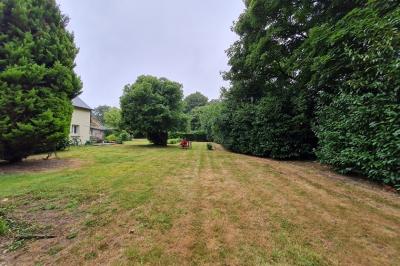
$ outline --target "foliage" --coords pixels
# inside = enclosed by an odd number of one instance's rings
[[[158,78],[151,76],[140,76],[134,84],[125,86],[121,100],[122,120],[124,125],[130,130],[134,132],[141,132],[145,134],[150,141],[157,145],[166,146],[168,138],[168,131],[176,130],[180,128],[184,119],[182,111],[182,100],[183,96],[182,85],[176,82],[170,81],[165,78]]]
[[[110,106],[104,105],[100,105],[92,110],[92,115],[98,119],[101,124],[105,125],[105,119],[104,117],[105,113],[109,111],[112,107]]]
[[[208,98],[201,93],[199,92],[195,92],[185,97],[184,102],[185,112],[187,113],[191,112],[194,108],[207,105],[208,101]]]
[[[107,142],[116,142],[117,140],[117,136],[113,134],[110,135],[106,137]]]
[[[224,103],[217,127],[220,131],[220,142],[234,151],[283,159],[288,158],[302,158],[311,156],[313,149],[316,145],[316,139],[311,126],[313,115],[313,100],[308,94],[304,87],[300,86],[296,78],[296,71],[291,69],[288,63],[292,55],[301,45],[308,36],[308,32],[312,27],[330,19],[335,20],[357,5],[359,1],[329,1],[325,4],[321,1],[276,1],[254,0],[245,2],[246,8],[233,28],[239,36],[239,40],[233,44],[228,51],[230,70],[224,77],[231,82],[231,87],[223,90],[222,95]]]
[[[315,152],[321,161],[333,165],[343,172],[356,172],[391,185],[399,184],[400,161],[400,135],[399,56],[399,1],[278,1],[252,0],[245,2],[246,8],[233,28],[240,38],[228,51],[230,70],[224,76],[232,85],[222,91],[223,103],[215,124],[214,133],[222,144],[235,151],[245,153],[282,159],[311,157]]]
[[[57,149],[58,151],[62,151],[66,150],[71,146],[71,142],[68,136],[67,138],[65,138],[61,140],[57,143]]]
[[[6,220],[4,219],[0,216],[0,236],[2,236],[6,235],[9,230],[9,228]]]
[[[220,134],[222,143],[231,150],[238,152],[281,159],[290,158],[308,157],[312,156],[312,152],[314,140],[305,138],[312,138],[309,133],[310,128],[306,123],[306,119],[300,115],[297,116],[292,113],[288,113],[283,102],[274,98],[268,98],[266,97],[256,104],[242,104],[234,113],[229,113],[223,109],[223,115],[217,123],[223,124],[218,127]]]
[[[72,136],[69,142],[70,146],[78,146],[82,145],[82,142],[79,136]]]
[[[173,144],[171,145],[179,143],[180,140],[178,139],[169,139],[168,142],[168,144]]]
[[[364,8],[355,9],[337,23],[323,25],[313,30],[302,48],[308,56],[299,60],[296,64],[303,66],[304,80],[310,80],[306,85],[317,94],[317,105],[315,128],[319,141],[317,152],[318,158],[323,162],[333,165],[342,172],[353,172],[360,173],[378,181],[393,185],[400,185],[400,59],[399,55],[400,47],[400,8],[386,10],[372,4]],[[305,69],[304,61],[308,61],[311,66]]]
[[[115,143],[116,142],[118,144],[123,144],[124,141],[123,140],[121,136],[117,136],[116,139]]]
[[[213,150],[214,148],[213,149],[213,144],[211,143],[207,143],[207,149],[209,150]]]
[[[220,138],[219,135],[219,131],[217,127],[217,121],[221,114],[222,108],[222,103],[218,101],[213,101],[208,104],[208,105],[196,108],[195,110],[198,114],[199,124],[199,128],[197,129],[203,131],[206,133],[206,137],[208,141],[216,141],[218,142]]]
[[[65,29],[69,19],[62,15],[55,1],[43,0],[9,0],[0,2],[0,134],[0,159],[11,161],[19,161],[38,150],[54,150],[57,143],[68,136],[72,110],[71,99],[79,94],[81,87],[81,82],[74,72],[74,60],[78,52],[74,44],[73,35]]]
[[[191,141],[198,141],[202,142],[207,141],[207,136],[205,132],[203,131],[193,131],[191,132],[175,132],[170,134],[171,137],[174,138],[185,139]]]
[[[122,130],[119,135],[119,137],[121,140],[122,141],[130,141],[132,139],[131,136],[127,131],[123,130]]]
[[[119,129],[121,125],[121,110],[118,108],[114,107],[110,107],[104,114],[104,125],[108,128],[115,129]]]

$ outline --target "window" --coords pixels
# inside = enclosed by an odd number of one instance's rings
[[[79,134],[79,125],[72,125],[71,132],[71,133],[75,135]]]

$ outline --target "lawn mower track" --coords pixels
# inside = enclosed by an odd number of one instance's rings
[[[312,265],[395,265],[400,259],[400,201],[399,196],[367,182],[358,181],[336,174],[315,162],[284,162],[230,153],[217,146],[216,151],[208,151],[199,144],[192,150],[170,150],[164,153],[151,150],[154,161],[154,172],[159,178],[150,184],[152,195],[150,199],[134,207],[124,207],[110,195],[104,195],[104,202],[92,202],[80,207],[81,214],[70,218],[71,223],[54,223],[60,235],[56,239],[31,241],[24,249],[1,254],[7,265],[32,265],[32,261],[48,264],[84,264],[88,265],[109,264],[128,265],[132,264],[229,265],[283,264]],[[81,228],[84,221],[91,218],[102,222],[92,227]],[[78,238],[69,241],[64,241],[73,228],[79,230]],[[49,243],[63,247],[55,254],[48,254]],[[103,204],[104,210],[89,215],[84,211]],[[126,171],[130,171],[129,164],[125,164]],[[165,162],[166,168],[156,163]],[[141,152],[146,151],[140,146]]]

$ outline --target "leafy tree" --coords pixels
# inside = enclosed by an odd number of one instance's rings
[[[92,115],[98,119],[103,125],[105,124],[105,120],[104,116],[107,111],[108,111],[113,107],[106,105],[100,105],[92,110]]]
[[[195,92],[187,96],[184,100],[185,108],[185,112],[187,113],[191,112],[194,108],[206,105],[208,102],[208,98],[199,92]]]
[[[122,120],[125,126],[130,130],[134,132],[143,132],[151,142],[157,145],[166,146],[168,138],[168,131],[178,130],[182,123],[183,116],[182,109],[182,100],[183,96],[182,85],[176,82],[171,81],[165,78],[159,78],[151,76],[140,76],[134,84],[125,86],[121,100]]]
[[[192,110],[193,117],[195,117],[195,119],[192,118],[192,130],[197,130],[205,132],[208,140],[211,141],[218,141],[218,134],[219,134],[217,126],[217,120],[220,115],[222,106],[221,102],[213,101],[209,104],[204,106],[198,107]]]
[[[54,0],[1,0],[0,5],[0,158],[11,162],[19,161],[35,152],[55,149],[57,143],[68,137],[72,108],[71,99],[79,94],[81,87],[81,82],[74,72],[74,61],[78,51],[74,44],[73,35],[65,29],[69,19],[62,14]]]
[[[121,110],[118,108],[114,107],[110,107],[104,114],[104,116],[105,126],[109,128],[114,129],[116,130],[120,128],[121,124]]]

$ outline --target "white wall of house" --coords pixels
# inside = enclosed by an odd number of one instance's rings
[[[70,137],[79,137],[81,141],[82,145],[83,144],[90,140],[90,118],[91,114],[90,110],[74,107],[74,110],[72,115],[70,131]]]

